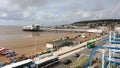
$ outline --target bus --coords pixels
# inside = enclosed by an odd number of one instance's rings
[[[47,57],[43,59],[37,60],[35,62],[37,68],[46,68],[59,62],[59,60],[58,56],[49,56],[51,57]]]
[[[87,42],[87,47],[88,49],[96,47],[95,46],[95,40],[93,39]]]
[[[24,60],[16,63],[12,63],[1,68],[36,68],[35,65],[34,61],[31,59],[26,59],[28,60]]]

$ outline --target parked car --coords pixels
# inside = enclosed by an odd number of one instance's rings
[[[7,58],[11,57],[16,56],[16,53],[9,53],[6,55],[6,59]]]
[[[73,56],[75,57],[79,57],[81,55],[78,53],[74,53]]]
[[[63,61],[63,65],[64,63],[66,65],[71,63],[72,61],[70,59],[66,59]]]
[[[84,32],[81,36],[83,38],[87,38],[87,36]]]

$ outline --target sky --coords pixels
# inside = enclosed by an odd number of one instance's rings
[[[40,24],[47,26],[59,25],[66,24],[70,24],[74,22],[81,21],[89,20],[104,19],[119,19],[120,17],[120,0],[0,0],[0,26],[4,26],[3,25],[7,26],[11,26],[18,25],[16,26],[35,24],[37,23]]]

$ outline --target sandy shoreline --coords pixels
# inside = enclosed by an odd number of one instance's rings
[[[35,41],[36,39],[36,44],[37,52],[44,51],[46,50],[46,42],[48,42],[48,41],[62,37],[71,37],[72,38],[76,36],[78,34],[76,33],[56,33],[46,32],[50,34],[40,35],[42,36],[37,36],[36,38],[34,37],[19,39],[17,40],[11,39],[11,41],[9,40],[5,40],[7,41],[0,43],[3,45],[4,45],[5,48],[9,48],[15,50],[17,54],[16,58],[17,57],[20,56],[24,54],[29,56],[30,55],[36,54],[35,53]],[[0,57],[1,58],[0,61],[1,62],[6,60],[8,60],[4,57]]]
[[[16,51],[17,55],[16,57],[18,57],[24,54],[24,55],[29,56],[34,55],[35,53],[35,41],[36,39],[36,43],[37,53],[43,51],[47,50],[46,47],[46,42],[48,42],[52,40],[57,39],[61,37],[65,37],[75,38],[76,41],[84,41],[92,38],[95,37],[95,34],[91,33],[93,34],[89,34],[89,33],[86,35],[91,35],[86,38],[76,38],[75,37],[79,34],[81,33],[69,32],[25,32],[20,29],[21,28],[11,27],[3,28],[3,27],[1,28],[0,26],[0,32],[1,30],[0,34],[0,38],[1,36],[0,41],[0,47],[3,47],[12,49]],[[7,60],[11,58],[6,58],[2,56],[0,56],[0,62],[6,61]]]

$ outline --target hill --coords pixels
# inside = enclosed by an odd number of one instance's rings
[[[94,20],[82,21],[72,23],[71,25],[78,26],[86,26],[91,24],[94,25],[92,24],[96,25],[103,26],[108,26],[108,25],[113,23],[118,24],[120,24],[120,19],[103,19],[99,20]]]

